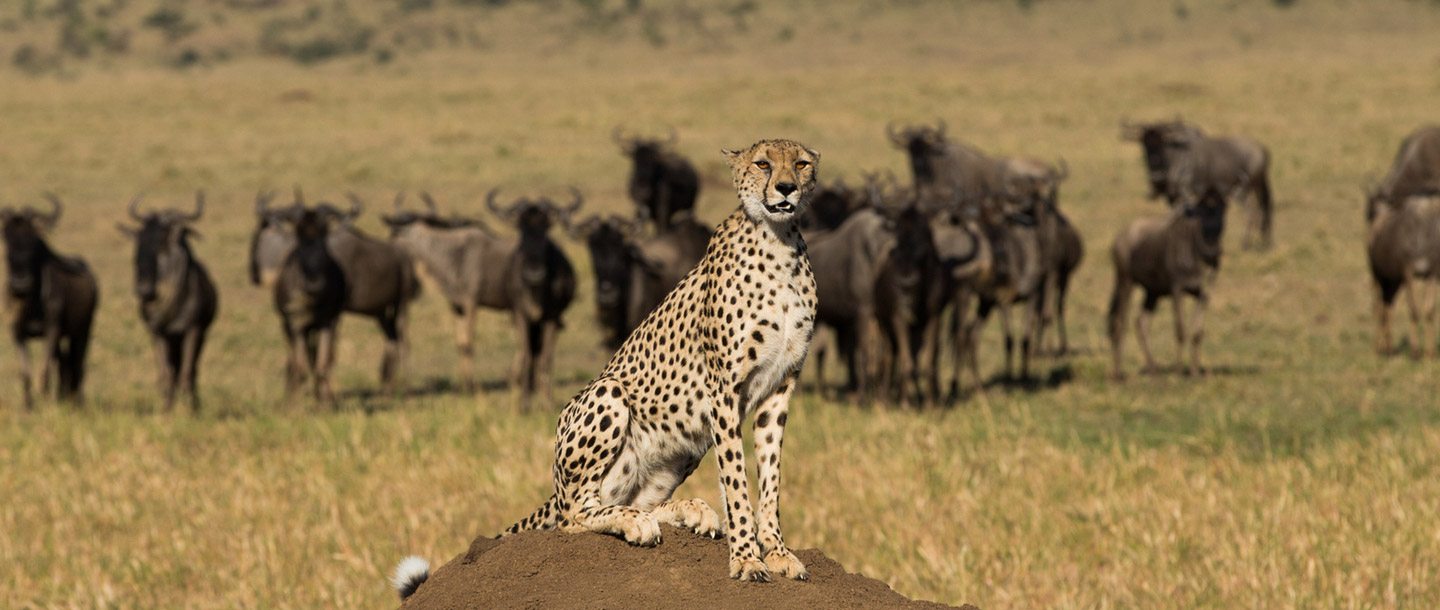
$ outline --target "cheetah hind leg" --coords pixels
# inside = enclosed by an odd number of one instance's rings
[[[661,532],[655,514],[629,506],[605,504],[601,494],[601,484],[609,470],[615,466],[625,446],[629,424],[629,410],[625,404],[623,388],[612,380],[597,380],[590,392],[577,397],[562,414],[562,423],[558,438],[564,439],[569,429],[579,428],[582,434],[572,442],[577,450],[565,454],[571,447],[557,447],[557,463],[556,467],[557,487],[569,486],[577,508],[560,523],[563,531],[581,530],[622,536],[630,545],[653,546],[661,542]],[[588,448],[578,444],[582,438],[589,438]]]
[[[671,499],[661,504],[650,513],[660,522],[691,530],[701,536],[714,539],[720,538],[724,532],[718,515],[707,503],[700,499],[678,500]]]

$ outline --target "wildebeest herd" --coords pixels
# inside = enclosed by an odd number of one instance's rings
[[[585,200],[574,188],[569,202],[523,196],[502,204],[495,189],[484,202],[491,215],[513,229],[513,236],[497,232],[482,218],[442,213],[432,195],[422,192],[418,210],[397,195],[392,213],[383,216],[389,240],[369,236],[353,225],[365,204],[352,194],[345,208],[326,202],[309,204],[297,186],[288,205],[276,206],[274,193],[259,193],[249,256],[251,283],[271,290],[285,339],[287,396],[309,383],[316,401],[335,404],[329,373],[335,357],[337,322],[346,311],[375,319],[386,338],[379,374],[383,389],[396,390],[405,358],[407,312],[426,277],[454,311],[463,387],[475,389],[475,314],[480,307],[510,312],[518,345],[508,379],[526,405],[537,392],[550,405],[550,373],[564,313],[576,296],[577,273],[551,234],[557,225],[588,250],[593,265],[595,313],[605,346],[614,350],[702,257],[713,231],[693,213],[701,182],[695,166],[675,150],[676,132],[663,139],[628,136],[618,128],[612,136],[633,165],[627,189],[636,213],[576,218]],[[991,156],[954,137],[940,123],[886,128],[889,141],[907,156],[912,178],[907,184],[889,174],[866,174],[858,184],[830,181],[813,196],[803,224],[818,290],[817,328],[828,328],[848,376],[841,387],[849,398],[928,403],[961,397],[965,373],[982,389],[976,343],[981,326],[997,310],[1004,339],[1004,378],[1030,378],[1035,357],[1068,353],[1065,314],[1068,283],[1086,252],[1079,232],[1062,211],[1058,191],[1070,173],[1066,163]],[[1267,148],[1249,137],[1212,135],[1178,119],[1122,126],[1122,137],[1140,144],[1150,196],[1168,202],[1168,213],[1136,220],[1119,232],[1110,251],[1116,278],[1106,320],[1116,378],[1124,375],[1123,347],[1134,287],[1145,295],[1134,325],[1146,371],[1157,368],[1148,343],[1149,318],[1163,298],[1172,302],[1182,372],[1202,373],[1200,350],[1210,286],[1219,268],[1227,209],[1245,206],[1244,247],[1265,249],[1272,244],[1274,206]],[[47,194],[48,209],[0,208],[7,267],[6,303],[25,405],[33,406],[36,380],[27,343],[42,338],[44,354],[38,384],[60,400],[81,401],[86,355],[100,290],[84,260],[52,251],[46,240],[62,216],[61,199]],[[1427,126],[1405,137],[1387,175],[1365,191],[1366,249],[1376,293],[1376,350],[1391,352],[1390,309],[1404,287],[1417,337],[1409,343],[1416,357],[1436,352],[1435,287],[1440,280],[1440,126]],[[218,288],[188,242],[206,204],[199,192],[192,208],[142,211],[140,197],[131,201],[122,231],[134,240],[134,290],[142,321],[152,337],[160,395],[168,410],[179,396],[199,410],[198,371],[208,330],[219,312]],[[815,388],[825,393],[824,362],[832,347],[818,340],[813,351]],[[941,360],[948,346],[952,368],[942,391]],[[1196,301],[1187,317],[1184,296]]]

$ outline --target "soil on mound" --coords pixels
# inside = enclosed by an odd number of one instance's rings
[[[728,578],[728,557],[725,542],[702,538],[689,531],[663,526],[663,543],[653,548],[632,547],[619,538],[593,534],[568,534],[555,531],[529,531],[503,539],[477,538],[468,551],[436,570],[401,607],[405,610],[449,610],[469,608],[798,608],[809,610],[836,608],[883,608],[938,609],[952,606],[906,599],[882,582],[846,571],[815,548],[796,551],[812,575],[808,583],[779,578],[770,583],[744,583]]]

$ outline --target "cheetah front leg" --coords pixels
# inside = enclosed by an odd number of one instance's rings
[[[770,577],[767,565],[761,561],[757,542],[753,509],[749,496],[744,454],[742,427],[738,393],[731,393],[716,401],[716,414],[712,424],[712,434],[717,462],[728,537],[729,559],[729,571],[731,578],[756,582],[770,582]],[[712,379],[711,387],[726,387]]]
[[[764,563],[770,571],[795,580],[808,580],[809,574],[802,562],[785,546],[780,530],[779,519],[780,484],[780,456],[790,397],[798,381],[798,371],[790,376],[774,394],[762,402],[758,409],[754,426],[754,440],[756,456],[758,463],[758,481],[760,488],[760,504],[756,524],[759,543],[764,555]]]

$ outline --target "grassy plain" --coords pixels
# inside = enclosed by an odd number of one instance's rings
[[[1187,4],[1119,1],[1037,3],[1027,11],[1008,3],[764,3],[749,12],[744,32],[720,18],[697,30],[683,3],[661,12],[660,26],[585,27],[566,3],[495,9],[478,26],[484,47],[302,66],[253,56],[185,73],[139,61],[86,64],[56,78],[0,70],[0,200],[11,205],[54,189],[70,204],[53,243],[91,260],[103,290],[85,410],[50,405],[22,414],[8,347],[0,365],[0,605],[8,607],[388,607],[394,600],[382,577],[407,552],[442,561],[525,514],[546,496],[556,405],[519,414],[499,386],[514,342],[501,315],[481,320],[482,372],[490,388],[477,399],[447,390],[457,364],[448,315],[432,291],[414,312],[409,399],[375,396],[379,332],[358,318],[343,323],[337,380],[347,393],[339,414],[281,406],[281,337],[266,293],[246,283],[244,257],[255,190],[302,183],[313,196],[335,197],[352,188],[382,209],[398,189],[429,189],[449,208],[479,214],[485,190],[586,190],[592,210],[623,210],[625,165],[608,137],[616,123],[653,130],[672,123],[705,175],[701,216],[717,221],[734,203],[718,150],[781,134],[821,149],[825,176],[905,166],[883,137],[885,121],[947,119],[951,133],[997,153],[1066,158],[1073,172],[1062,200],[1089,248],[1072,296],[1071,333],[1081,348],[1064,383],[1031,392],[994,387],[985,399],[922,413],[798,398],[786,450],[785,530],[793,547],[816,547],[911,596],[992,608],[1274,607],[1417,608],[1440,606],[1440,384],[1435,363],[1374,356],[1359,193],[1365,177],[1382,173],[1402,135],[1434,115],[1440,88],[1440,9],[1418,2],[1314,2],[1283,10],[1261,2]],[[1275,249],[1228,254],[1207,324],[1207,357],[1218,373],[1204,380],[1165,375],[1108,381],[1101,317],[1110,286],[1107,243],[1126,219],[1160,210],[1144,200],[1138,149],[1118,139],[1118,121],[1180,114],[1218,132],[1248,132],[1271,146],[1278,205]],[[131,194],[187,205],[194,188],[207,189],[211,203],[197,247],[222,285],[223,308],[201,375],[209,409],[200,417],[156,413],[149,354],[130,294],[129,247],[114,226]],[[587,274],[563,337],[556,372],[566,396],[602,366]],[[678,493],[717,501],[713,464],[708,462]],[[994,372],[998,350],[991,328],[981,366]],[[671,28],[664,47],[642,34],[646,27]],[[1174,352],[1166,331],[1154,333],[1161,358]],[[583,250],[566,244],[585,275]],[[372,211],[361,225],[381,231]]]

